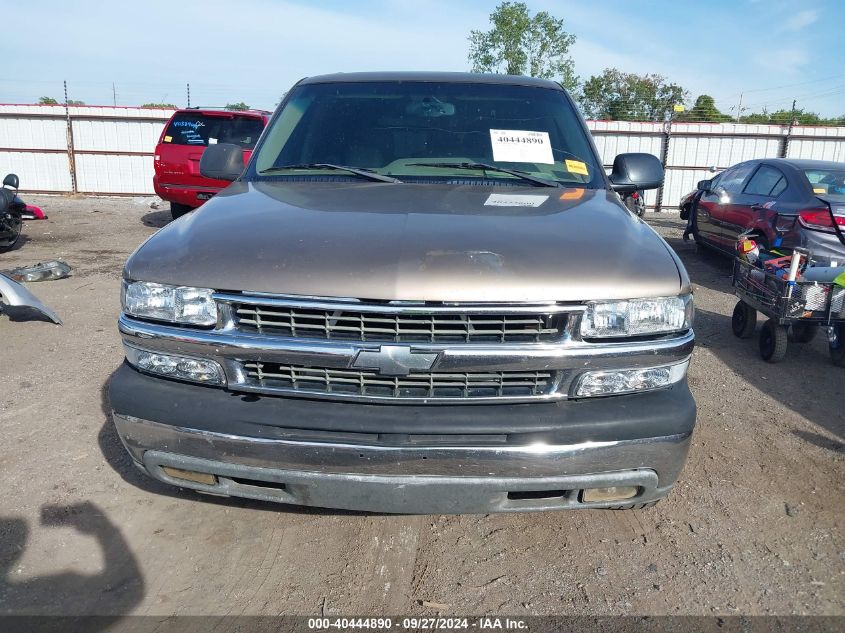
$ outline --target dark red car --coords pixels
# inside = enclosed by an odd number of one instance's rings
[[[232,111],[220,109],[197,109],[177,110],[164,128],[155,151],[154,162],[155,173],[153,181],[155,191],[158,196],[170,202],[172,216],[175,219],[199,206],[230,183],[203,177],[199,169],[200,158],[208,145],[218,143],[233,143],[243,148],[245,165],[248,161],[251,153],[270,116],[269,112],[258,110]]]
[[[845,163],[796,159],[758,159],[737,164],[709,180],[700,181],[697,191],[685,197],[681,203],[682,217],[692,216],[691,231],[696,241],[731,255],[735,254],[736,243],[740,234],[750,233],[764,250],[778,246],[790,249],[794,247],[807,248],[818,262],[827,265],[842,265],[845,261],[845,247],[837,236],[845,231]]]

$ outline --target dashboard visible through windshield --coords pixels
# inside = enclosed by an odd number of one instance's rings
[[[491,180],[506,179],[526,185],[557,184],[599,188],[604,186],[601,168],[580,118],[563,91],[552,89],[508,84],[412,82],[342,82],[299,85],[293,90],[259,146],[247,178],[257,180],[313,175],[353,178],[364,176],[344,168],[348,167],[406,182],[437,181],[454,178]]]

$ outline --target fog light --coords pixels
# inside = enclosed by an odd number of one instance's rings
[[[162,466],[161,470],[170,477],[202,484],[207,485],[216,485],[217,479],[215,475],[195,471],[191,471],[175,468],[168,466]]]
[[[584,489],[582,493],[582,502],[586,503],[591,502],[604,502],[624,500],[632,498],[638,494],[639,490],[638,486],[617,486],[613,487]]]
[[[219,364],[212,360],[178,356],[143,350],[124,344],[127,361],[139,370],[163,376],[207,384],[221,385],[225,383],[225,379],[223,371]]]
[[[593,371],[583,374],[577,384],[575,397],[585,397],[618,394],[652,390],[673,384],[683,379],[686,374],[689,362],[688,360],[678,364],[647,368]]]

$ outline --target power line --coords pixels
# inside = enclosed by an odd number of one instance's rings
[[[842,77],[845,77],[845,74],[838,74],[825,77],[791,84],[787,84],[779,86],[775,86],[764,88],[758,88],[743,90],[740,94],[746,94],[756,92],[762,92],[782,89],[817,83],[821,81],[825,81]],[[734,97],[738,95],[735,93],[729,96]]]

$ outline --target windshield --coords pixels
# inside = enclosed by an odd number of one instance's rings
[[[299,178],[310,172],[325,178],[328,172],[321,164],[366,168],[380,174],[400,178],[402,182],[475,178],[529,184],[518,176],[493,169],[484,169],[484,165],[521,172],[549,180],[597,188],[604,186],[601,169],[580,119],[562,91],[517,85],[409,81],[309,84],[295,88],[258,149],[251,178]],[[337,170],[330,172],[333,178],[354,178]]]
[[[815,194],[824,194],[845,197],[845,165],[841,169],[805,169],[804,172],[812,187]]]

